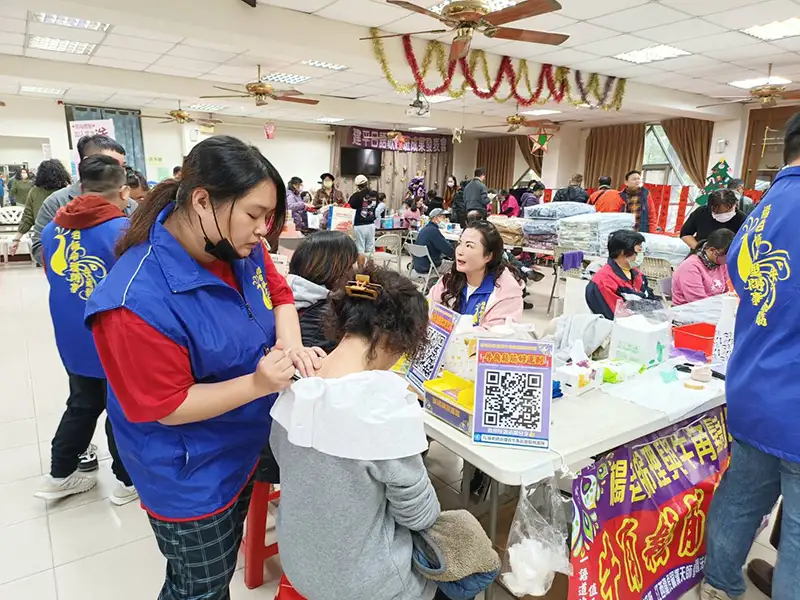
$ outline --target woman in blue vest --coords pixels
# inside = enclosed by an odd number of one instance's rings
[[[119,262],[91,297],[86,313],[109,384],[108,412],[122,458],[137,488],[167,565],[167,575],[159,600],[221,600],[229,598],[229,584],[234,572],[256,464],[270,433],[270,410],[278,392],[288,387],[297,367],[304,375],[314,373],[323,351],[303,348],[293,295],[265,252],[262,239],[282,230],[286,210],[284,185],[278,172],[259,150],[231,137],[219,136],[200,142],[185,159],[180,179],[159,183],[136,214],[118,248]]]

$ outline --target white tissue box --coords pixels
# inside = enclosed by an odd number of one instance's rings
[[[622,360],[651,367],[662,362],[668,358],[672,339],[671,327],[669,322],[651,322],[639,313],[631,316],[624,317],[616,316],[613,326],[609,356],[611,359]]]
[[[566,395],[581,395],[591,390],[599,387],[602,382],[602,376],[597,369],[589,367],[583,367],[575,365],[567,365],[559,367],[555,370],[554,378],[560,382],[562,392]]]

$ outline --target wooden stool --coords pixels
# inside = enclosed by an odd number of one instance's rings
[[[245,531],[242,543],[242,548],[244,552],[245,569],[244,578],[245,584],[248,589],[255,589],[263,585],[264,581],[263,568],[266,560],[278,554],[278,542],[266,545],[266,529],[269,504],[280,498],[280,492],[274,489],[271,483],[255,481],[247,518],[245,524]]]

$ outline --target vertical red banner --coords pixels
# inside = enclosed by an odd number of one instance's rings
[[[676,221],[675,232],[678,233],[682,227],[685,221],[688,206],[689,186],[682,186],[680,194],[678,208],[678,212]]]

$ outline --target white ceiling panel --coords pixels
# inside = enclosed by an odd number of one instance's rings
[[[769,63],[774,64],[773,73],[779,76],[782,71],[789,72],[800,67],[800,55],[793,53],[786,53],[784,54],[774,54],[769,56],[767,60],[762,56],[734,59],[730,60],[737,65],[749,68],[766,71]]]
[[[609,33],[607,29],[587,22],[578,22],[556,30],[558,33],[562,33],[570,36],[570,38],[560,45],[561,48],[570,47],[587,44],[595,41],[602,40],[609,37]]]
[[[119,24],[115,24],[113,28],[112,33],[116,35],[128,36],[145,40],[176,43],[180,42],[183,38],[179,35],[172,33],[162,31],[158,31],[148,28],[137,28]],[[150,51],[156,51],[152,49]]]
[[[743,59],[773,56],[779,52],[774,45],[764,42],[735,48],[730,48],[722,50],[714,50],[705,52],[704,55],[720,61],[734,61],[737,59]],[[763,61],[765,65],[769,62],[766,58]]]
[[[722,11],[733,9],[749,5],[757,4],[764,0],[665,0],[661,0],[661,4],[677,9],[690,14],[699,16],[708,15]]]
[[[89,64],[96,66],[129,70],[138,71],[144,71],[148,65],[146,64],[131,61],[94,56],[89,60]]]
[[[627,9],[648,3],[647,0],[605,0],[600,2],[583,0],[562,0],[562,10],[558,13],[564,16],[580,20],[585,20]]]
[[[234,55],[248,51],[250,49],[244,46],[219,43],[215,40],[195,38],[189,38],[182,40],[182,44],[198,48],[202,48],[216,50]]]
[[[555,12],[519,20],[508,24],[508,26],[527,30],[537,30],[554,31],[577,23],[577,20],[563,15],[561,11]]]
[[[721,12],[716,13],[707,18],[724,27],[736,30],[743,29],[757,25],[762,25],[775,21],[800,16],[800,5],[796,4],[790,0],[771,0],[764,2],[764,1],[733,9],[727,8]]]
[[[25,56],[47,60],[52,60],[64,62],[69,62],[79,64],[84,64],[88,63],[90,56],[88,55],[79,55],[27,48],[25,50]]]
[[[178,57],[211,62],[216,63],[222,63],[226,62],[235,56],[236,54],[213,49],[200,48],[183,44],[178,44],[169,51],[169,55]]]
[[[162,56],[158,54],[138,50],[110,47],[101,44],[93,53],[93,57],[112,59],[116,59],[124,61],[140,63],[147,65],[154,63]]]
[[[7,18],[9,17],[0,17],[0,32],[4,32],[19,33],[24,34],[26,30],[26,20]]]
[[[320,78],[321,81],[328,82],[327,81],[345,84],[363,84],[375,80],[374,76],[345,71],[331,73],[330,75]]]
[[[3,4],[7,4],[2,7],[2,12],[5,17],[24,20],[27,19],[28,9],[29,8],[26,3],[17,3],[13,4],[7,3]]]
[[[195,72],[199,74],[207,73],[220,65],[218,63],[196,60],[192,60],[184,58],[169,56],[163,56],[153,65],[156,66],[179,70],[184,68],[189,72]]]
[[[766,72],[760,70],[741,68],[734,71],[722,71],[705,75],[702,79],[722,84],[726,84],[732,81],[736,81],[752,79],[766,76]],[[730,89],[734,91],[742,89],[730,86]]]
[[[729,31],[729,32],[706,36],[702,36],[680,42],[677,46],[682,49],[689,52],[698,53],[722,49],[733,48],[759,43],[758,39],[748,35],[737,32]]]
[[[385,31],[395,33],[414,33],[418,31],[424,31],[442,29],[449,29],[446,25],[430,17],[409,12],[407,16],[386,24],[381,28]],[[437,37],[435,34],[428,37]]]
[[[161,54],[166,53],[174,47],[176,43],[163,41],[149,40],[142,38],[122,35],[113,31],[107,35],[103,41],[103,45],[144,51]]]
[[[705,37],[725,32],[725,29],[707,20],[696,18],[691,18],[671,24],[654,27],[650,27],[646,29],[637,31],[637,34],[642,37],[663,44],[675,44],[687,40],[691,40],[700,37]],[[679,48],[682,44],[677,44]]]
[[[590,61],[575,64],[573,68],[589,73],[595,72],[607,75],[615,75],[615,71],[621,70],[635,66],[630,63],[612,58],[597,58]]]
[[[0,44],[0,54],[19,55],[23,55],[24,51],[22,46],[13,46],[6,44]]]
[[[577,49],[586,52],[603,56],[614,56],[621,53],[626,53],[635,50],[646,48],[653,45],[651,41],[631,35],[623,34],[603,40],[577,46]]]
[[[253,81],[257,78],[257,69],[254,67],[241,67],[235,66],[223,65],[216,68],[209,73],[209,75],[217,75],[232,78],[237,81],[243,83]]]
[[[4,33],[0,33],[0,43],[9,46],[16,46],[21,47],[25,45],[25,35],[17,33],[10,33],[6,32]]]
[[[685,13],[658,4],[648,3],[600,17],[591,19],[590,23],[613,30],[624,32],[630,31],[637,28],[630,24],[647,24],[647,26],[660,26],[678,22],[686,18]]]
[[[652,63],[653,67],[663,70],[681,73],[685,68],[695,68],[711,66],[719,63],[715,60],[702,55],[690,55],[665,60]]]
[[[788,51],[795,52],[800,51],[800,36],[795,37],[787,38],[786,39],[773,41],[772,44],[777,47],[781,51]]]
[[[409,11],[381,2],[376,2],[372,0],[338,0],[325,8],[315,12],[318,16],[359,25],[379,27],[409,16]],[[436,21],[431,20],[434,26]]]
[[[36,22],[29,22],[27,26],[27,34],[32,35],[90,43],[99,43],[106,36],[105,32],[76,28],[69,28]]]
[[[146,68],[147,72],[167,75],[186,78],[196,78],[204,74],[204,72],[198,71],[193,71],[183,68],[173,68],[162,65],[156,64]]]
[[[336,0],[257,0],[259,4],[270,5],[283,8],[287,8],[298,11],[312,13],[332,4]]]
[[[536,56],[536,60],[539,62],[552,64],[558,66],[570,66],[575,63],[586,62],[597,58],[596,55],[591,54],[570,48],[563,48],[550,53]]]

